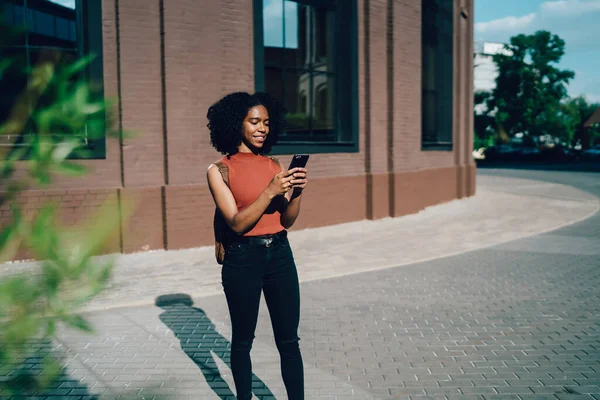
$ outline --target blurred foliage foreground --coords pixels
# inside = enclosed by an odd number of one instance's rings
[[[76,314],[78,308],[102,291],[111,276],[112,261],[99,261],[93,257],[119,232],[120,219],[126,212],[121,203],[121,213],[117,212],[115,204],[100,207],[98,215],[85,221],[85,225],[68,228],[60,227],[56,204],[41,204],[34,216],[22,211],[20,196],[25,190],[47,188],[57,175],[82,176],[87,170],[72,159],[85,157],[86,146],[81,134],[85,130],[87,140],[96,135],[103,140],[110,106],[101,96],[97,96],[84,73],[92,58],[87,57],[67,62],[58,54],[49,54],[30,68],[11,55],[3,44],[0,50],[0,79],[2,87],[10,85],[18,74],[25,78],[23,90],[15,97],[7,114],[0,122],[0,140],[10,138],[9,145],[0,146],[0,209],[10,210],[10,215],[3,215],[0,230],[0,262],[10,261],[24,249],[39,261],[32,272],[11,273],[9,264],[4,264],[4,271],[0,277],[0,396],[30,393],[49,386],[61,372],[62,368],[49,347],[60,325],[89,333],[93,329],[85,318]],[[47,350],[41,359],[34,348],[44,342]]]

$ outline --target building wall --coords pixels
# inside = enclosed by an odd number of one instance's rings
[[[503,43],[487,42],[479,42],[474,44],[474,62],[475,66],[474,71],[474,91],[492,91],[496,85],[495,81],[498,75],[498,70],[496,65],[493,60],[493,55],[503,53],[509,55],[510,51],[505,49]]]
[[[104,83],[106,96],[122,99],[115,111],[123,128],[141,134],[120,144],[117,138],[107,138],[107,159],[83,162],[94,170],[83,179],[58,179],[52,198],[60,204],[63,215],[79,215],[84,199],[112,196],[115,212],[119,212],[119,203],[131,199],[137,206],[132,215],[123,222],[120,242],[111,244],[110,251],[130,252],[161,248],[174,249],[211,244],[214,205],[206,184],[206,167],[221,156],[210,147],[205,115],[207,108],[222,95],[232,91],[252,91],[254,86],[252,1],[244,0],[198,2],[194,0],[102,0]],[[421,26],[421,2],[408,0],[358,0],[359,20],[359,153],[314,154],[309,162],[310,187],[305,191],[301,216],[293,230],[371,218],[395,217],[419,211],[427,206],[475,194],[475,166],[471,156],[472,140],[473,0],[455,0],[455,22],[454,149],[450,151],[421,151]],[[25,197],[42,197],[47,192],[29,191]],[[76,218],[65,218],[65,224],[75,223]],[[2,219],[8,218],[7,210],[1,210]],[[291,157],[283,156],[281,161],[288,162]]]

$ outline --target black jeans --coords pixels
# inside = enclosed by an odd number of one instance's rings
[[[304,381],[303,364],[298,342],[299,338],[297,334],[300,315],[300,301],[298,276],[292,252],[285,232],[273,237],[270,243],[257,243],[243,239],[227,245],[222,272],[222,281],[232,323],[231,366],[238,400],[252,399],[252,369],[250,355],[258,316],[261,293],[263,291],[271,319],[275,340],[280,356],[282,377],[290,400],[304,400]]]

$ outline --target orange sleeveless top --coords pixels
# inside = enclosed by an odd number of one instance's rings
[[[268,157],[251,153],[243,153],[239,152],[229,157],[226,156],[221,160],[228,168],[229,187],[235,199],[238,211],[241,211],[253,203],[269,185],[274,175],[281,172],[281,167]],[[269,208],[250,231],[244,234],[244,236],[257,236],[277,233],[285,229],[281,224],[280,219],[280,212]]]

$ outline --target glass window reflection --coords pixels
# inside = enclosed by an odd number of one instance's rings
[[[336,115],[335,96],[336,91],[335,46],[336,10],[313,1],[263,0],[263,48],[265,72],[265,90],[282,101],[288,112],[288,131],[282,136],[281,141],[309,140],[314,141],[336,141]]]

